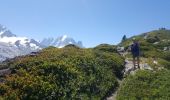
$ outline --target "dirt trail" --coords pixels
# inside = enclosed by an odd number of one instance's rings
[[[140,65],[140,69],[136,68],[134,68],[133,61],[126,59],[125,62],[125,68],[123,74],[124,72],[124,76],[126,76],[130,74],[134,75],[136,71],[141,69],[142,70],[152,70],[152,68],[146,63],[141,63]],[[111,96],[106,99],[107,100],[116,100],[117,93],[118,89],[116,92],[114,92]],[[120,87],[122,82],[120,79],[119,82]]]

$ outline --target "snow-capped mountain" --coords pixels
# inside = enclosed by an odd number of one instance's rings
[[[46,38],[40,42],[41,44],[47,47],[50,46],[54,46],[60,48],[62,48],[67,45],[72,44],[76,45],[77,46],[82,48],[83,46],[82,42],[80,41],[76,42],[73,38],[66,36],[68,35],[65,35],[61,36],[55,39],[56,38]]]
[[[20,50],[16,47],[12,45],[5,43],[0,42],[0,61],[3,61],[8,58],[12,58],[16,56],[22,55],[23,54],[21,50]]]
[[[1,25],[0,26],[0,61],[2,61],[6,59],[7,58],[13,58],[13,57],[22,55],[29,54],[31,52],[36,51],[42,49],[42,48],[41,44],[33,39],[29,39],[25,37],[18,37],[5,27]]]
[[[16,35],[15,34],[11,34],[13,33],[5,27],[6,26],[0,25],[0,38],[7,37],[16,37]]]
[[[37,51],[49,46],[54,46],[60,48],[61,48],[67,45],[72,44],[76,45],[77,46],[82,48],[83,46],[81,41],[76,42],[73,38],[71,38],[66,35],[60,36],[62,37],[54,38],[47,38],[40,42],[37,42],[37,41],[33,39],[29,39],[25,37],[19,37],[14,34],[4,26],[2,25],[0,25],[0,62],[3,61],[8,58],[12,58],[18,56],[25,55],[35,51]]]
[[[25,37],[18,37],[9,30],[3,26],[1,24],[0,27],[0,42],[9,44],[10,45],[16,46],[17,48],[21,49],[21,50],[25,48],[31,50],[35,50],[42,49],[41,46],[41,44],[33,39],[29,39]]]

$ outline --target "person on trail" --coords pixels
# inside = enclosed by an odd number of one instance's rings
[[[136,68],[136,61],[137,63],[137,67],[140,68],[140,58],[139,60],[140,52],[140,48],[139,43],[134,37],[133,39],[133,44],[131,46],[131,50],[133,58],[133,63],[135,70]]]

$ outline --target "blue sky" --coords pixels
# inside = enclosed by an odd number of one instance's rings
[[[0,0],[0,23],[6,26],[15,34],[19,36],[24,36],[41,40],[46,37],[57,37],[65,34],[72,37],[76,40],[81,40],[86,47],[92,47],[102,43],[106,43],[113,44],[119,43],[123,35],[125,34],[129,37],[137,34],[157,29],[161,27],[165,27],[170,29],[170,0]]]

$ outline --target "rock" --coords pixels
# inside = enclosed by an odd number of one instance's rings
[[[7,69],[4,69],[0,70],[0,76],[3,76],[8,75],[12,72],[11,71],[8,67]]]
[[[156,43],[152,43],[154,44],[158,44],[160,42],[154,42]]]
[[[124,52],[125,50],[125,48],[123,47],[117,47],[117,51],[120,52]]]
[[[168,47],[164,47],[164,49],[162,50],[167,51],[168,49]]]

